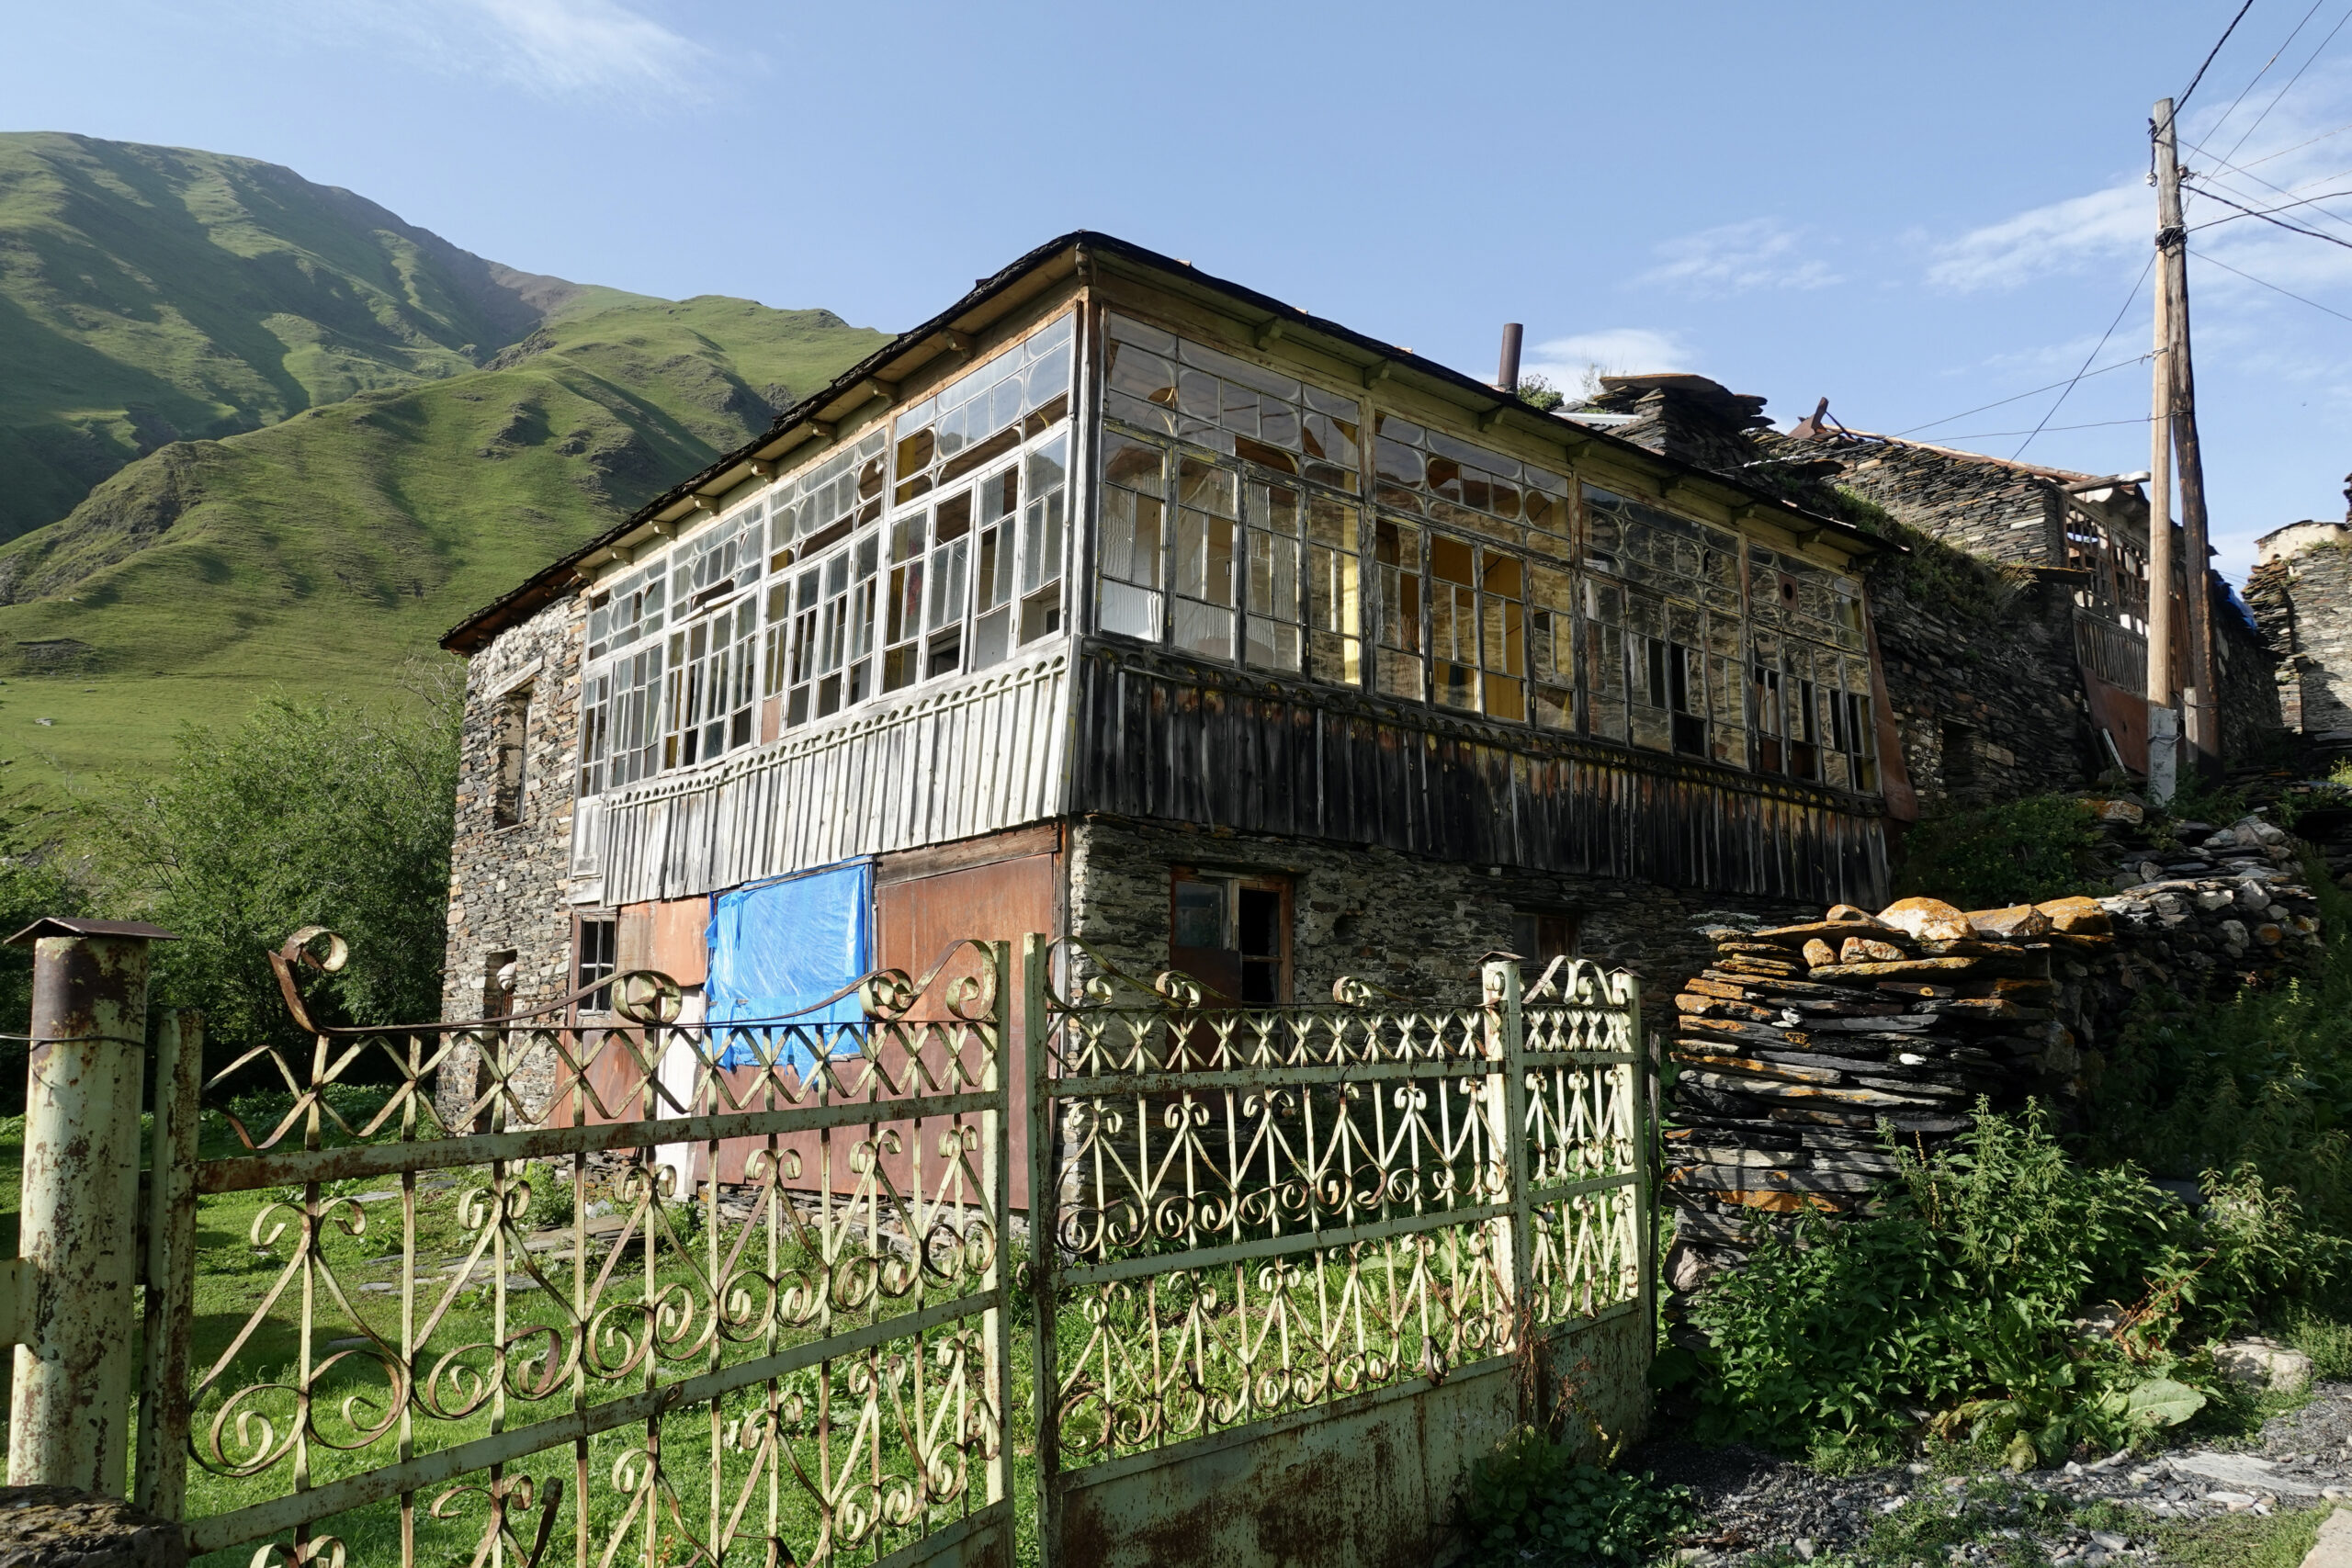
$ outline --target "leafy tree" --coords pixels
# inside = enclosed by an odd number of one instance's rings
[[[1531,373],[1521,378],[1517,389],[1518,400],[1540,412],[1550,412],[1558,408],[1566,400],[1566,394],[1552,384],[1548,378],[1537,373]]]
[[[459,705],[458,686],[444,679],[413,682],[408,701],[383,707],[279,695],[264,700],[243,724],[225,732],[191,725],[180,735],[175,768],[162,783],[96,803],[89,813],[93,851],[109,908],[153,920],[180,939],[158,947],[154,996],[160,1003],[204,1009],[209,1055],[217,1061],[266,1041],[298,1043],[266,956],[302,925],[328,926],[350,942],[350,964],[315,987],[311,1005],[322,1021],[379,1023],[437,1017],[445,939]]]

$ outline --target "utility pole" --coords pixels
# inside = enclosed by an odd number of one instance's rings
[[[2157,102],[2153,121],[2158,198],[2159,318],[2165,335],[2157,386],[2170,389],[2166,405],[2159,411],[2157,428],[2170,427],[2170,444],[2178,465],[2188,675],[2183,694],[2188,737],[2201,762],[2219,759],[2219,737],[2211,615],[2207,511],[2196,418],[2184,229],[2173,99]]]
[[[2173,100],[2165,99],[2155,106],[2155,162],[2159,197],[2157,239],[2159,269],[2154,295],[2153,381],[2149,480],[2147,647],[2146,690],[2149,743],[2147,783],[2151,795],[2159,806],[2169,801],[2176,788],[2179,716],[2174,706],[2172,583],[2175,569],[2171,493],[2173,383],[2165,237],[2181,235],[2177,163],[2169,135]]]

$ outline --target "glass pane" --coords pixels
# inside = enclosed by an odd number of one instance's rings
[[[1231,659],[1234,630],[1232,611],[1221,605],[1205,604],[1180,597],[1174,601],[1174,645],[1183,650],[1218,659]]]
[[[1251,666],[1296,672],[1302,669],[1300,632],[1297,626],[1251,615],[1247,622],[1247,660]]]
[[[1101,630],[1156,642],[1160,637],[1160,595],[1106,579],[1100,585]]]

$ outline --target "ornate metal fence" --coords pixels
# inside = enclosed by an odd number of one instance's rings
[[[160,1030],[149,1201],[131,1202],[148,927],[44,921],[40,933],[24,1257],[0,1274],[0,1339],[19,1339],[10,1477],[118,1492],[135,1447],[135,1500],[181,1523],[189,1547],[266,1563],[698,1564],[1007,1565],[1015,1556],[1015,1455],[1035,1454],[1038,1552],[1050,1564],[1406,1561],[1433,1548],[1464,1467],[1520,1421],[1575,1416],[1604,1438],[1639,1419],[1651,1331],[1650,1104],[1632,977],[1562,962],[1523,996],[1516,964],[1488,964],[1474,1004],[1429,1006],[1343,979],[1327,1007],[1216,1008],[1182,975],[1133,982],[1077,944],[1028,938],[1023,968],[1032,1263],[1018,1276],[1010,1193],[1010,948],[958,942],[922,981],[886,970],[789,1019],[698,1021],[678,985],[650,971],[616,976],[603,1017],[580,1022],[590,991],[519,1017],[396,1030],[321,1028],[304,1009],[302,980],[348,958],[330,932],[300,931],[273,960],[307,1050],[254,1049],[204,1084],[193,1017]],[[145,1210],[146,1327],[135,1444],[126,1435],[134,1213]]]
[[[1070,998],[1055,993],[1050,946],[1034,937],[1025,956],[1031,1156],[1039,1259],[1035,1371],[1043,1542],[1057,1562],[1140,1561],[1177,1540],[1199,1561],[1250,1561],[1271,1539],[1324,1542],[1313,1558],[1389,1560],[1442,1517],[1462,1463],[1564,1389],[1567,1401],[1602,1427],[1634,1419],[1648,1354],[1650,1270],[1646,1077],[1635,1051],[1637,1000],[1632,976],[1558,963],[1524,998],[1516,964],[1488,964],[1478,1005],[1432,1008],[1342,979],[1329,1006],[1257,1010],[1204,1006],[1200,987],[1177,974],[1138,983],[1079,948],[1069,965],[1087,976]]]
[[[260,1194],[241,1238],[207,1235],[202,1277],[191,1245],[170,1249],[184,1276],[163,1286],[216,1328],[184,1368],[163,1368],[151,1441],[163,1472],[141,1492],[181,1517],[195,1551],[265,1542],[254,1562],[662,1563],[1009,1562],[1012,1544],[1005,1159],[1007,948],[964,942],[920,982],[889,971],[795,1019],[702,1025],[681,1016],[679,987],[652,972],[618,976],[609,1022],[569,1022],[587,993],[519,1018],[394,1031],[317,1028],[303,1011],[297,970],[344,963],[340,941],[306,931],[276,959],[288,1003],[314,1043],[305,1060],[264,1048],[223,1071],[223,1085],[265,1065],[283,1087],[263,1118],[207,1112],[207,1141],[239,1150],[193,1165],[209,1221],[233,1194]],[[431,1099],[436,1076],[474,1057],[479,1092],[445,1123]]]

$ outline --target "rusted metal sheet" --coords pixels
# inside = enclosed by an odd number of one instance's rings
[[[1063,763],[1068,731],[1066,650],[1052,655],[790,739],[705,771],[671,776],[605,796],[605,897],[621,903],[682,897],[860,856],[977,836],[1057,816],[1064,807]]]
[[[1887,885],[1886,850],[1877,803],[1799,784],[1410,708],[1304,684],[1250,676],[1139,649],[1088,644],[1077,677],[1078,737],[1070,807],[1273,834],[1369,843],[1447,860],[1516,865],[1819,903],[1883,901]]]
[[[1072,998],[1056,994],[1049,943],[1026,947],[1034,1224],[1057,1244],[1038,1252],[1035,1337],[1041,1539],[1046,1564],[1427,1562],[1464,1468],[1518,1424],[1573,1405],[1633,1436],[1644,1409],[1653,1297],[1647,1157],[1653,1119],[1632,976],[1566,960],[1523,996],[1515,964],[1487,964],[1481,997],[1464,1005],[1420,1004],[1342,979],[1331,1006],[1260,1010],[1204,1006],[1198,984],[1171,971],[1148,983],[1119,975],[1080,942],[1062,944]]]
[[[140,1106],[145,1043],[149,934],[41,934],[59,926],[45,921],[27,932],[34,946],[34,986],[24,1150],[20,1253],[36,1278],[29,1309],[20,1315],[10,1408],[8,1479],[13,1485],[54,1484],[120,1497],[126,1493],[137,1265]]]
[[[1452,1536],[1450,1520],[1466,1470],[1507,1438],[1524,1417],[1518,1358],[1489,1358],[1433,1382],[1426,1377],[1300,1413],[1246,1433],[1224,1435],[1163,1450],[1144,1466],[1103,1465],[1073,1476],[1063,1506],[1055,1562],[1097,1568],[1158,1568],[1175,1562],[1204,1568],[1416,1568],[1441,1560]],[[1639,1433],[1644,1416],[1648,1324],[1635,1312],[1621,1310],[1605,1321],[1562,1332],[1552,1348],[1553,1377],[1586,1404],[1611,1438]],[[1599,1445],[1589,1427],[1571,1417],[1562,1436],[1589,1455]]]

